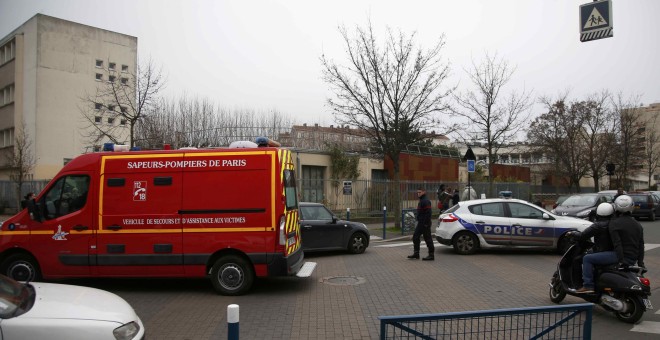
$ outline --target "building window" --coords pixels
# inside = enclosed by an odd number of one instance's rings
[[[9,128],[11,129],[7,129],[0,131],[0,147],[8,147],[14,145],[14,128]]]
[[[107,119],[108,124],[112,124],[110,125],[114,124],[115,118],[110,117],[110,118]]]
[[[1,47],[0,48],[0,64],[3,64],[10,61],[15,58],[15,40],[12,40]]]
[[[120,109],[121,113],[127,113],[127,108],[123,106],[120,106]]]
[[[12,84],[0,90],[0,106],[4,106],[4,105],[12,103],[14,100],[14,84]]]
[[[121,119],[120,121],[120,125],[123,126],[125,126],[127,124],[127,120],[125,119]]]
[[[98,59],[97,59],[95,64],[96,68],[102,68],[103,66],[103,61]]]
[[[102,121],[102,117],[98,116],[97,117],[96,115],[94,120],[96,124],[100,124]]]
[[[110,62],[109,65],[109,69],[110,71],[114,71],[116,67],[116,63]]]
[[[103,79],[103,75],[100,73],[96,73],[96,81],[102,81]]]
[[[93,152],[99,152],[101,151],[101,147],[99,145],[95,145],[94,147],[93,145]]]
[[[123,78],[125,77],[121,78],[121,84],[123,85],[127,85],[128,79],[129,78]]]
[[[110,74],[109,79],[108,81],[111,83],[114,83],[116,78],[116,76],[112,75],[111,76]]]
[[[122,65],[122,70],[120,71],[124,72],[128,72],[128,65]]]
[[[115,109],[115,105],[108,105],[108,109],[109,111],[113,111],[114,113]]]
[[[95,110],[99,110],[102,109],[102,104],[100,103],[95,103]]]

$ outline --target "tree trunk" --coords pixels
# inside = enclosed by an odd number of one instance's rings
[[[397,228],[401,227],[401,194],[399,166],[399,158],[397,154],[395,161],[393,158],[394,174],[394,188],[393,199],[392,201],[394,206],[390,208],[394,209],[394,221]]]

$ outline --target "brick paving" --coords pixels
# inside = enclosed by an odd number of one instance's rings
[[[179,340],[227,339],[227,306],[234,303],[240,306],[240,339],[378,339],[380,330],[378,316],[436,313],[553,305],[548,298],[548,281],[560,257],[556,253],[537,251],[485,251],[469,256],[455,255],[451,248],[436,243],[435,261],[408,260],[404,258],[412,252],[412,244],[389,247],[383,246],[410,242],[410,237],[393,233],[387,235],[386,240],[373,240],[365,254],[353,255],[341,252],[307,254],[305,259],[319,263],[314,273],[310,278],[284,278],[258,279],[250,293],[244,296],[230,297],[217,295],[207,279],[100,279],[68,280],[64,283],[77,284],[108,290],[121,296],[131,303],[144,322],[148,339]],[[623,328],[628,326],[617,322],[613,315],[595,308],[594,330],[611,325]],[[354,285],[334,285],[325,283],[329,277],[354,277],[364,278],[364,283]],[[646,257],[647,267],[660,268],[659,256]],[[568,296],[564,303],[582,303],[580,299]],[[656,272],[651,272],[650,282],[660,282]],[[372,231],[372,236],[382,237],[382,228]],[[422,242],[422,255],[427,251]]]
[[[436,244],[436,261],[409,260],[404,257],[412,251],[412,245],[385,248],[377,246],[390,242],[374,241],[364,254],[327,253],[307,254],[307,260],[319,263],[311,278],[278,278],[257,280],[251,294],[238,297],[217,296],[207,280],[150,280],[146,279],[126,280],[85,280],[84,283],[115,292],[129,301],[145,323],[149,339],[227,339],[226,309],[229,304],[238,304],[240,308],[240,338],[246,339],[378,339],[380,330],[378,316],[417,314],[550,305],[547,284],[559,257],[549,252],[500,253],[481,253],[471,256],[456,256],[450,248]],[[364,278],[364,283],[356,285],[333,285],[324,283],[324,279],[340,276]],[[577,299],[569,297],[566,302],[578,303]]]

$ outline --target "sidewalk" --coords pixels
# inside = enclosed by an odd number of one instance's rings
[[[394,222],[387,222],[386,227],[385,236],[383,233],[383,223],[371,223],[366,225],[369,230],[370,234],[370,240],[373,242],[382,242],[405,241],[412,241],[412,232],[406,232],[402,235],[401,230],[391,231],[394,227]]]

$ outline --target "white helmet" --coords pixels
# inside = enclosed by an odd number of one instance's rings
[[[614,208],[612,204],[610,203],[602,202],[604,203],[599,204],[597,208],[596,213],[599,217],[609,217],[614,214]]]
[[[633,211],[634,207],[633,199],[630,196],[626,195],[621,195],[616,198],[614,202],[615,208],[617,212],[624,213]]]

